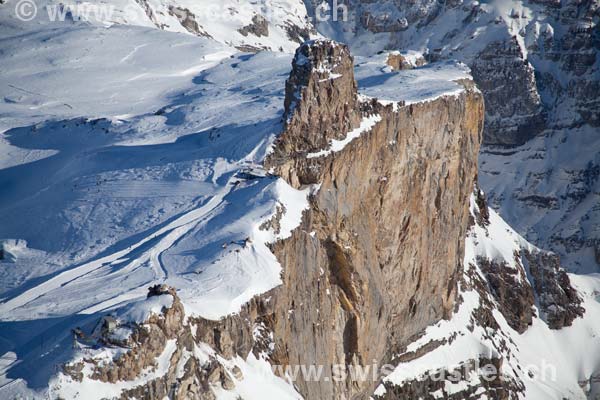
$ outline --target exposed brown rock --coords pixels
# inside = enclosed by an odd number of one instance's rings
[[[310,39],[311,34],[316,34],[316,30],[312,27],[307,26],[305,27],[301,27],[286,21],[284,28],[289,39],[300,44],[301,44]]]
[[[512,268],[505,262],[500,263],[485,258],[479,257],[477,260],[478,265],[486,277],[489,287],[489,291],[497,302],[499,310],[506,319],[509,325],[519,333],[523,333],[531,325],[534,314],[533,306],[535,302],[533,290],[528,281],[525,272],[518,262],[517,257],[517,268]]]
[[[286,158],[291,154],[301,154],[326,148],[331,139],[339,139],[345,137],[346,133],[360,123],[360,116],[356,84],[353,71],[353,60],[347,47],[331,41],[319,40],[307,42],[298,48],[292,66],[292,71],[286,83],[285,110],[286,129],[279,139],[275,152],[267,164],[280,162],[277,157]],[[286,134],[290,125],[303,130],[303,135]],[[302,107],[298,107],[301,102]]]
[[[443,345],[447,344],[449,341],[445,339],[443,340],[433,340],[415,350],[416,351],[406,352],[406,351],[401,354],[393,360],[402,363],[406,363],[417,359]],[[415,341],[412,338],[411,341]]]
[[[403,55],[397,52],[393,52],[388,55],[387,61],[387,65],[391,67],[395,71],[412,69],[416,66],[423,66],[426,62],[424,58],[417,59],[416,65],[412,65]]]
[[[172,4],[169,8],[169,13],[177,18],[180,24],[189,32],[197,36],[206,37],[210,38],[211,36],[197,23],[195,14],[190,11],[189,9],[180,7],[172,6]]]
[[[283,364],[324,365],[386,361],[390,348],[400,348],[425,327],[451,314],[454,306],[457,279],[463,255],[464,237],[468,221],[467,201],[475,175],[483,117],[483,103],[480,93],[467,89],[457,99],[441,98],[425,103],[399,107],[397,112],[374,101],[360,103],[357,98],[351,58],[345,46],[326,41],[307,43],[298,50],[286,89],[286,126],[267,165],[294,186],[319,183],[321,188],[311,199],[311,206],[291,238],[275,245],[274,250],[284,270],[284,285],[274,291],[275,314],[273,324],[275,343],[274,362]],[[363,396],[371,392],[374,382],[300,382],[296,384],[306,398],[331,398]],[[338,153],[319,158],[307,159],[305,154],[327,148],[330,140],[344,138],[366,115],[381,115],[381,121]]]
[[[189,398],[212,399],[211,384],[231,389],[238,372],[227,370],[214,359],[201,366],[193,357],[187,360],[184,377],[177,377],[174,369],[183,355],[197,343],[206,343],[226,359],[259,352],[268,356],[274,364],[295,365],[371,364],[375,360],[381,364],[391,361],[393,352],[402,349],[426,327],[453,313],[464,250],[464,238],[469,219],[468,201],[477,167],[477,158],[483,125],[483,101],[481,95],[467,84],[462,94],[396,108],[382,105],[375,100],[359,101],[353,74],[353,63],[347,47],[330,41],[316,41],[305,44],[298,50],[286,88],[285,128],[266,164],[295,187],[319,182],[320,188],[311,198],[301,224],[287,239],[272,246],[283,268],[283,285],[248,303],[241,312],[218,321],[191,318],[184,324],[182,307],[174,292],[173,307],[152,318],[133,335],[133,349],[106,366],[97,366],[95,378],[109,382],[133,379],[144,368],[149,367],[163,350],[168,339],[177,338],[177,343],[167,375],[122,394],[123,398]],[[310,382],[298,380],[295,387],[308,399],[364,397],[371,394],[377,381]],[[381,121],[336,154],[307,159],[306,154],[327,148],[331,139],[342,139],[367,116],[378,115]]]
[[[531,323],[535,314],[532,306],[537,305],[540,309],[543,317],[552,329],[560,329],[565,326],[570,326],[574,319],[583,315],[585,311],[581,306],[582,301],[578,293],[571,285],[569,277],[560,265],[560,258],[555,254],[539,250],[531,251],[524,248],[514,254],[514,268],[505,261],[500,262],[482,257],[477,257],[477,264],[485,278],[485,283],[477,289],[484,300],[489,292],[497,305],[486,304],[487,308],[495,307],[503,314],[509,325],[519,333],[523,333]],[[474,193],[477,206],[475,210],[475,221],[480,227],[485,228],[489,225],[489,212],[484,195],[476,185]],[[479,321],[481,326],[487,326],[485,321]],[[478,281],[474,273],[473,280]]]
[[[239,29],[238,32],[244,36],[251,34],[258,37],[269,36],[269,28],[267,19],[261,15],[253,15],[252,23]]]
[[[167,340],[176,338],[182,334],[184,313],[183,306],[177,296],[174,296],[174,301],[172,307],[165,309],[161,315],[152,315],[146,323],[138,327],[133,333],[130,342],[132,346],[130,350],[115,360],[112,364],[97,365],[94,370],[92,378],[104,382],[109,382],[114,383],[119,380],[132,380],[139,375],[141,371],[154,364],[155,360],[164,350]]]
[[[406,382],[401,386],[396,386],[387,382],[384,384],[386,391],[384,395],[373,397],[379,400],[409,400],[418,399],[431,400],[438,399],[453,400],[476,399],[484,397],[499,400],[519,400],[519,393],[524,393],[524,388],[520,382],[516,382],[511,378],[502,374],[503,360],[495,358],[489,359],[483,357],[477,360],[470,360],[464,363],[458,368],[450,370],[443,370],[431,371],[417,379]],[[476,371],[479,378],[477,382],[473,382],[465,389],[450,393],[447,390],[447,384],[468,381],[470,371]]]
[[[253,349],[260,352],[260,343],[254,342],[253,327],[257,324],[261,324],[267,329],[265,324],[272,312],[266,303],[257,297],[244,306],[241,312],[218,321],[210,321],[199,318],[191,318],[184,324],[183,307],[174,288],[159,285],[149,288],[149,292],[165,291],[174,298],[172,306],[163,310],[160,315],[152,315],[148,320],[136,327],[127,344],[129,350],[109,363],[99,363],[93,359],[86,359],[81,362],[68,364],[63,367],[63,372],[78,380],[82,381],[84,364],[92,364],[93,373],[89,378],[105,382],[130,381],[139,377],[141,371],[153,367],[157,357],[163,353],[167,340],[176,339],[176,347],[170,361],[167,373],[163,376],[152,380],[141,386],[122,392],[120,399],[134,398],[148,400],[167,398],[179,400],[190,399],[215,400],[211,387],[219,386],[228,391],[235,387],[234,379],[243,379],[242,371],[237,367],[228,370],[213,357],[206,365],[200,365],[195,357],[188,358],[183,369],[183,376],[177,376],[177,367],[185,353],[193,352],[196,345],[207,344],[217,351],[220,356],[230,359],[236,355],[245,356]],[[98,345],[113,345],[100,341]],[[194,326],[195,335],[191,334]]]

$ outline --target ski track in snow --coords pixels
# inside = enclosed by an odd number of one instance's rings
[[[111,264],[132,254],[136,249],[147,247],[141,256],[136,258],[125,266],[124,269],[133,269],[148,262],[155,272],[155,282],[164,282],[169,274],[160,261],[160,255],[169,248],[178,240],[187,234],[192,229],[206,220],[211,212],[221,204],[225,195],[231,191],[232,183],[228,182],[225,189],[221,190],[218,194],[211,198],[207,204],[199,208],[189,212],[135,244],[125,249],[66,271],[10,300],[0,304],[0,314],[8,315],[15,309],[26,305],[31,301],[45,295],[51,291],[60,287],[64,287],[96,270],[101,267]],[[102,304],[113,305],[112,299],[93,307],[93,310],[101,310],[105,308]],[[147,246],[148,242],[163,236],[156,245]],[[128,298],[127,294],[121,294],[124,298]]]

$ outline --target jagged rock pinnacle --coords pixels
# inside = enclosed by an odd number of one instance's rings
[[[304,121],[308,136],[308,141],[317,146],[322,146],[324,137],[335,136],[335,132],[346,132],[353,122],[348,119],[349,111],[356,108],[357,98],[357,86],[354,79],[353,64],[353,59],[346,45],[341,44],[331,40],[312,40],[306,42],[297,49],[292,65],[292,70],[286,84],[285,109],[285,118],[288,125]],[[318,137],[313,137],[314,133],[318,133]]]

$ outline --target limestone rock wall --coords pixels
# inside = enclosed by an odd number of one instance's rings
[[[298,50],[287,85],[285,127],[265,165],[295,187],[316,186],[300,225],[289,238],[274,244],[272,249],[282,266],[283,284],[246,304],[240,313],[215,321],[183,317],[183,308],[174,290],[168,291],[174,298],[173,306],[136,328],[128,342],[129,350],[110,363],[98,363],[91,379],[106,382],[133,379],[166,350],[168,341],[176,340],[166,374],[122,393],[122,398],[214,399],[214,388],[232,389],[242,375],[222,361],[255,354],[281,366],[323,366],[327,378],[333,365],[384,365],[426,327],[452,314],[464,255],[464,237],[469,224],[468,202],[476,172],[484,111],[482,95],[466,82],[462,93],[411,105],[387,105],[357,95],[351,55],[345,46],[329,41],[308,42]],[[294,387],[307,399],[369,398],[380,379],[336,381],[331,379],[305,380],[300,376]],[[376,121],[339,151],[308,157],[328,148],[332,139],[340,140],[367,120]],[[84,363],[95,364],[91,359],[64,369],[71,378],[81,380]],[[199,346],[207,346],[215,352],[202,362],[193,355]]]
[[[300,97],[271,158],[266,164],[295,186],[317,182],[321,189],[310,199],[311,209],[305,213],[301,227],[288,239],[275,245],[274,250],[284,270],[284,285],[273,292],[275,305],[272,328],[276,345],[271,358],[274,363],[296,365],[368,364],[376,360],[382,364],[425,327],[450,315],[453,309],[469,214],[467,206],[476,170],[484,113],[482,95],[469,88],[456,97],[442,97],[429,102],[393,108],[371,100],[356,104],[351,67],[340,70],[343,78],[323,82],[319,72],[308,75],[295,64],[288,85],[288,93],[295,93],[293,83],[302,80],[303,84],[298,90],[309,97]],[[307,153],[323,150],[323,140],[304,140],[322,134],[326,140],[330,134],[322,126],[339,126],[356,128],[356,115],[365,118],[379,114],[381,121],[339,152],[316,158],[307,158]],[[370,394],[376,382],[321,382],[296,382],[302,394],[311,399],[323,398],[364,397]],[[320,114],[316,119],[310,109],[315,105],[313,93],[347,93],[333,98],[328,107],[339,112]],[[334,49],[340,45],[324,41],[312,44],[316,49],[300,49],[297,58],[309,51],[319,55],[338,54]]]

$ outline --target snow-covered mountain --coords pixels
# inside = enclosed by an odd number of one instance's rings
[[[52,24],[63,21],[84,22],[102,26],[121,25],[150,27],[173,32],[187,33],[196,36],[210,38],[241,50],[250,51],[265,50],[293,52],[298,45],[316,33],[306,13],[306,8],[301,0],[284,0],[250,1],[229,0],[216,2],[207,0],[115,0],[96,2],[43,0],[36,2],[35,14],[29,15],[30,7],[19,8],[19,2],[7,3],[5,13],[10,10],[13,18],[4,19],[4,23],[16,26],[22,25],[23,21],[17,18],[19,10],[32,26]]]
[[[140,26],[118,24],[109,27],[83,22],[17,24],[9,4],[3,5],[2,78],[1,196],[1,307],[2,365],[1,398],[40,396],[76,396],[64,384],[60,391],[50,384],[62,364],[76,357],[79,345],[74,347],[73,328],[93,326],[113,308],[126,320],[141,322],[170,302],[144,303],[149,285],[175,279],[188,314],[214,318],[234,312],[254,296],[280,284],[280,266],[266,244],[287,234],[300,218],[307,194],[293,189],[280,179],[264,176],[259,165],[276,134],[280,132],[285,78],[289,72],[290,54],[282,53],[243,54],[212,39]],[[75,388],[83,398],[111,397],[128,386],[113,385]],[[277,205],[287,208],[278,234],[258,229],[274,213]]]
[[[0,398],[247,398],[402,398],[594,399],[600,392],[599,280],[594,255],[598,234],[598,136],[597,3],[523,3],[348,1],[348,22],[316,22],[317,3],[290,0],[254,1],[112,0],[101,3],[37,1],[37,17],[28,22],[16,17],[17,0],[0,3],[0,281]],[[393,366],[367,381],[310,379],[274,367],[331,365],[364,366],[373,362]],[[348,43],[351,48],[326,40],[315,40],[294,51],[306,39],[326,36]],[[499,379],[484,380],[483,366],[499,369]],[[473,182],[478,175],[493,210]],[[433,379],[443,371],[460,379]],[[477,170],[480,134],[484,141]],[[480,91],[486,102],[485,122]]]

